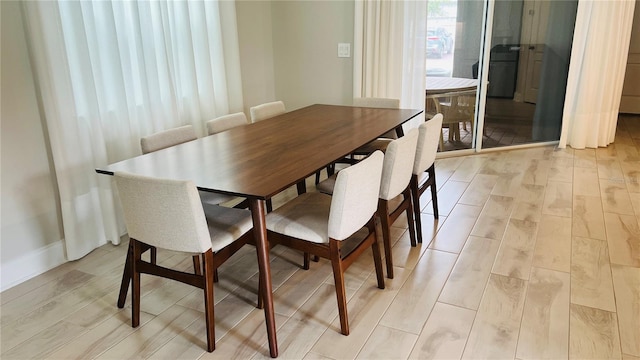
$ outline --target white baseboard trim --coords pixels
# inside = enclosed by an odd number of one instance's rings
[[[42,248],[32,251],[18,258],[2,264],[0,270],[1,277],[0,292],[8,289],[67,262],[62,239]]]

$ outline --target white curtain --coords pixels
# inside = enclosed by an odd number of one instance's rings
[[[124,228],[109,176],[95,174],[95,168],[140,154],[139,138],[158,131],[191,123],[200,133],[204,134],[204,122],[216,116],[243,110],[235,9],[234,2],[188,1],[29,1],[23,5],[31,57],[51,148],[60,198],[67,258],[71,260],[80,258],[108,241],[118,243]]]
[[[603,147],[614,141],[619,108],[629,47],[635,0],[612,0],[608,1],[590,0],[580,0],[578,4],[566,93],[559,147],[563,148],[568,145],[577,149]]]
[[[354,97],[382,97],[399,99],[402,108],[424,109],[425,95],[426,20],[427,10],[425,1],[408,1],[369,0],[355,2],[354,37]],[[415,120],[407,127],[417,127],[424,119],[424,115]]]

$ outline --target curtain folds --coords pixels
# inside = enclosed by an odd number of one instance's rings
[[[117,244],[124,227],[109,177],[95,174],[95,168],[140,154],[139,138],[158,131],[191,123],[203,135],[205,121],[220,115],[243,110],[235,9],[234,2],[191,1],[187,2],[161,1],[96,1],[23,2],[23,8],[31,58],[51,149],[61,201],[64,236],[68,260],[78,259],[109,240]]]
[[[619,107],[630,40],[635,0],[616,0],[612,1],[580,0],[578,5],[568,78],[559,147],[563,148],[568,145],[576,149],[604,147],[614,141]]]
[[[401,1],[371,0],[371,1],[355,1],[354,38],[354,97],[383,97],[400,99],[401,107],[423,109],[425,104],[426,12],[426,1]],[[423,118],[413,120],[407,127],[416,127],[425,119]]]

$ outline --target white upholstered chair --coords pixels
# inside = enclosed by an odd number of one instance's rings
[[[285,113],[286,111],[284,103],[281,101],[276,101],[272,102],[266,103],[259,105],[250,108],[250,114],[252,123],[260,121]]]
[[[434,216],[435,220],[439,218],[437,199],[437,195],[435,171],[435,160],[441,134],[443,115],[439,113],[429,120],[419,126],[419,133],[413,170],[410,183],[410,187],[412,196],[417,237],[417,242],[422,243],[421,210],[420,201],[420,197],[428,187],[431,189],[431,194]],[[428,176],[423,182],[422,175],[426,172]],[[412,246],[417,245],[412,241]]]
[[[117,172],[114,175],[123,210],[125,223],[130,237],[129,253],[125,267],[132,280],[132,327],[138,327],[140,319],[140,290],[141,274],[149,274],[171,279],[200,288],[204,290],[205,314],[207,333],[207,349],[210,353],[215,349],[214,300],[214,271],[227,259],[253,237],[251,214],[249,210],[230,208],[201,203],[196,186],[191,182],[153,178]],[[154,247],[192,254],[200,254],[203,260],[201,274],[193,274],[166,268],[141,259],[141,253],[149,247]]]
[[[191,125],[188,125],[171,129],[155,133],[140,139],[142,153],[145,154],[163,149],[197,139],[196,133]],[[233,200],[234,197],[222,194],[202,191],[199,192],[202,203],[218,204]]]
[[[384,289],[384,279],[381,256],[377,239],[374,217],[376,210],[384,155],[379,150],[357,164],[339,172],[335,185],[335,191],[333,196],[315,192],[302,194],[266,216],[269,243],[280,244],[330,260],[332,265],[342,334],[348,335],[349,331],[344,276],[346,270],[368,247],[372,249],[379,288]],[[356,240],[360,242],[352,251],[341,250],[344,244]],[[358,232],[366,225],[366,234]],[[357,231],[359,236],[351,237]]]
[[[218,117],[214,119],[207,121],[206,125],[208,135],[210,135],[225,131],[235,127],[245,125],[248,123],[245,115],[243,112],[239,112]]]
[[[362,146],[354,151],[354,155],[366,155],[376,150],[380,150],[384,152],[390,141],[398,138],[395,130],[391,130],[380,137]],[[365,97],[367,98],[353,98],[353,105],[359,107],[380,108],[399,109],[400,105],[399,99]]]
[[[145,154],[166,148],[197,139],[196,133],[191,125],[183,126],[155,133],[151,135],[141,138],[140,141],[142,153]]]
[[[390,227],[404,211],[407,215],[409,231],[412,245],[416,241],[413,217],[413,210],[409,185],[412,173],[418,138],[418,129],[413,129],[404,136],[390,142],[386,149],[380,189],[377,213],[381,220],[386,261],[387,276],[393,279],[393,266],[390,233]],[[335,177],[333,176],[317,185],[318,192],[328,194],[335,194]],[[394,209],[390,209],[389,202],[402,194],[402,202]],[[340,170],[338,175],[345,170]]]

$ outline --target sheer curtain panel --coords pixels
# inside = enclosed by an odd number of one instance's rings
[[[140,154],[139,140],[142,136],[181,125],[191,124],[204,135],[204,123],[214,117],[243,110],[235,9],[234,2],[195,1],[26,1],[23,6],[31,59],[49,139],[61,201],[65,243],[68,260],[78,259],[108,241],[118,243],[124,227],[109,177],[95,174],[95,168]]]
[[[635,0],[613,0],[609,1],[589,0],[579,0],[567,85],[559,147],[563,148],[568,145],[576,149],[604,147],[614,141],[631,33]]]
[[[427,14],[426,1],[403,1],[371,0],[371,1],[355,1],[354,38],[354,97],[375,97],[400,99],[400,107],[420,109],[425,107],[425,82],[426,70],[425,66],[426,48],[426,18]],[[412,120],[408,127],[417,127],[424,118]]]

